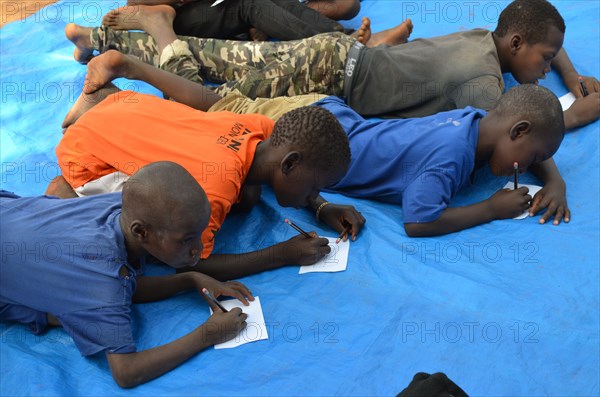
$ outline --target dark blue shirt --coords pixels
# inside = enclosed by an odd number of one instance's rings
[[[469,185],[474,166],[480,119],[486,115],[485,111],[470,107],[436,114],[428,117],[407,119],[366,120],[338,98],[328,97],[314,104],[332,111],[349,137],[352,158],[347,174],[336,184],[325,190],[344,194],[352,197],[371,198],[403,205],[404,223],[425,223],[437,220],[459,190]]]
[[[1,247],[0,288],[0,319],[28,323],[35,332],[41,332],[47,324],[46,313],[54,315],[73,339],[82,355],[87,356],[102,351],[117,353],[130,353],[136,350],[133,340],[130,311],[132,296],[135,289],[135,270],[128,264],[124,238],[119,222],[121,211],[121,194],[117,193],[83,198],[62,200],[47,196],[22,198],[0,191]]]

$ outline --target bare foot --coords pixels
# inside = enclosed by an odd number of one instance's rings
[[[370,39],[367,43],[367,46],[371,47],[375,47],[379,45],[384,44],[392,46],[402,44],[407,42],[410,35],[413,29],[413,25],[411,19],[407,19],[401,24],[393,28],[381,31],[373,34]]]
[[[65,34],[68,39],[75,44],[76,48],[74,52],[74,57],[76,61],[86,65],[93,56],[93,49],[91,46],[91,41],[90,36],[92,29],[80,26],[70,22],[65,28]]]
[[[80,116],[100,102],[110,95],[120,91],[118,87],[114,86],[111,82],[105,85],[105,86],[91,94],[82,93],[77,100],[63,121],[62,125],[63,131],[63,135],[66,131],[66,129],[77,121]]]
[[[165,5],[157,5],[153,6],[143,5],[125,6],[112,10],[103,17],[103,25],[107,26],[115,30],[142,30],[152,35],[153,27],[157,26],[161,26],[165,24],[172,28],[173,21],[175,17],[175,11],[171,6]]]
[[[128,71],[128,67],[130,59],[128,55],[123,54],[115,50],[109,50],[91,60],[88,65],[88,68],[83,90],[83,94],[91,94],[107,85],[116,78],[124,77],[129,78]]]
[[[362,19],[362,23],[358,30],[355,31],[352,35],[356,40],[365,45],[367,45],[367,44],[371,38],[372,33],[370,25],[371,23],[370,19],[367,17],[363,17]]]

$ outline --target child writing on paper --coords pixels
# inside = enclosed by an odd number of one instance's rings
[[[227,215],[237,203],[249,208],[260,199],[260,185],[265,184],[272,187],[280,205],[291,207],[311,207],[318,219],[333,227],[339,233],[351,225],[351,237],[355,239],[365,221],[354,207],[329,203],[319,196],[319,191],[342,177],[350,161],[348,139],[337,121],[327,110],[314,107],[299,108],[287,113],[276,123],[262,115],[239,115],[228,112],[202,112],[181,104],[147,95],[118,90],[113,86],[91,96],[80,98],[64,125],[69,127],[57,148],[58,162],[63,174],[46,192],[61,197],[68,197],[120,190],[120,180],[125,179],[137,168],[159,159],[176,161],[190,171],[206,190],[212,210],[209,224],[202,236],[204,247],[199,263],[188,270],[199,270],[218,279],[226,280],[288,265],[308,265],[316,262],[330,251],[327,239],[298,237],[254,252],[237,254],[212,254],[215,236]],[[208,92],[192,104],[200,108],[213,102],[215,95]],[[168,82],[169,87],[184,96],[186,90]],[[177,77],[166,72],[157,70],[171,77]],[[177,78],[189,85],[188,81]]]
[[[61,326],[70,334],[82,355],[105,354],[115,381],[122,387],[134,387],[166,373],[208,347],[233,338],[245,325],[246,315],[239,309],[223,312],[210,302],[215,312],[207,321],[188,334],[165,345],[137,352],[132,330],[131,304],[163,300],[183,291],[194,289],[200,293],[204,287],[217,297],[222,295],[236,297],[245,304],[254,299],[248,289],[239,282],[222,283],[200,273],[190,273],[153,277],[141,276],[146,259],[152,256],[177,269],[195,264],[203,248],[199,237],[209,220],[210,208],[205,193],[193,177],[182,167],[174,163],[161,162],[151,164],[141,169],[126,182],[122,192],[72,200],[60,200],[47,196],[22,198],[0,190],[0,200],[2,261],[0,267],[0,320],[27,323],[35,334],[41,333],[50,325]]]
[[[144,61],[196,82],[210,81],[222,85],[215,90],[222,95],[236,89],[249,98],[287,96],[316,93],[345,97],[346,102],[362,116],[383,115],[402,117],[421,117],[448,110],[472,106],[486,110],[493,108],[504,90],[503,73],[511,73],[519,83],[533,83],[545,77],[553,64],[562,75],[566,86],[577,96],[581,96],[577,74],[562,47],[565,30],[564,20],[553,6],[545,0],[515,0],[501,14],[495,31],[476,29],[429,39],[420,39],[394,46],[364,47],[353,38],[337,33],[322,34],[300,41],[265,43],[238,42],[175,36],[170,22],[148,24],[141,21],[130,29],[145,29],[150,33],[114,31],[106,26],[92,29],[68,25],[67,35],[77,46],[77,52],[91,53],[96,50],[102,53],[112,48],[140,57]],[[600,96],[596,78],[586,78],[584,83],[590,93],[589,97],[579,98],[565,114],[565,128],[569,130],[592,122],[600,116]]]
[[[504,94],[495,108],[488,112],[470,107],[421,118],[372,121],[368,122],[338,99],[330,97],[317,104],[331,110],[343,126],[350,140],[352,159],[348,172],[339,182],[326,190],[363,198],[374,198],[403,205],[405,233],[410,236],[433,236],[454,232],[499,219],[513,218],[528,208],[532,215],[542,208],[549,207],[539,222],[543,223],[553,215],[555,225],[563,219],[568,223],[570,215],[566,200],[566,187],[551,157],[562,143],[564,131],[563,113],[558,98],[547,89],[536,85],[526,84],[515,87]],[[521,173],[529,169],[544,183],[544,187],[536,196],[530,209],[531,197],[525,187],[514,190],[502,189],[485,201],[462,207],[450,207],[451,199],[463,188],[471,184],[474,170],[487,164],[496,176],[512,176],[515,161]]]

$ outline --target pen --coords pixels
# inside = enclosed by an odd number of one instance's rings
[[[347,227],[339,236],[336,240],[335,244],[339,244],[339,243],[349,232],[351,228],[352,227]]]
[[[589,94],[584,84],[583,79],[580,75],[578,78],[582,93],[584,97],[588,96]]]
[[[288,219],[286,219],[283,221],[292,227],[307,238],[312,238],[312,236],[303,230]]]
[[[517,190],[518,188],[518,162],[515,162],[514,165],[514,189]]]
[[[210,292],[205,288],[204,289],[203,287],[202,292],[225,313],[229,311],[228,310],[224,308]]]

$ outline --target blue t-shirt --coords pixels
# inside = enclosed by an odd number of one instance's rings
[[[40,332],[47,326],[46,313],[54,315],[73,339],[82,355],[87,356],[103,351],[114,353],[130,353],[136,350],[133,339],[130,312],[136,272],[128,263],[124,237],[119,222],[121,211],[121,193],[63,200],[47,196],[23,198],[0,191],[0,236],[1,246],[0,285],[0,320],[5,320],[29,323],[34,332]]]
[[[328,97],[314,104],[332,112],[338,119],[349,137],[352,159],[347,173],[341,181],[325,190],[344,194],[352,197],[371,198],[403,205],[404,223],[425,223],[437,220],[459,190],[470,184],[470,176],[474,169],[474,161],[478,139],[479,121],[487,112],[472,107],[444,112],[423,118],[403,119],[366,120],[338,98]]]

